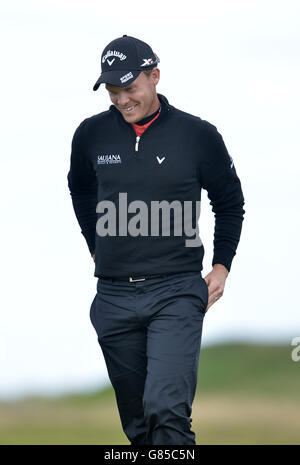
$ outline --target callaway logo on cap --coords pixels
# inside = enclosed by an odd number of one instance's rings
[[[123,87],[128,85],[136,79],[143,70],[154,68],[160,61],[149,45],[142,41],[131,36],[123,35],[123,37],[116,39],[108,44],[103,51],[101,59],[101,74],[94,86],[92,90],[96,91],[101,83],[108,83],[117,86]]]

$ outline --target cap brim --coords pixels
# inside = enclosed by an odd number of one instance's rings
[[[139,75],[142,71],[143,70],[115,71],[117,70],[113,71],[103,72],[93,87],[94,92],[95,91],[99,88],[100,84],[105,83],[120,87],[124,87],[127,86],[133,82]]]

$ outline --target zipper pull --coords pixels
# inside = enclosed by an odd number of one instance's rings
[[[140,138],[140,136],[136,136],[136,137],[135,151],[138,151],[138,147]]]

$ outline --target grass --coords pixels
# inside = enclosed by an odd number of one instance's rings
[[[197,444],[300,444],[300,364],[291,360],[291,346],[274,346],[229,344],[225,345],[203,348],[200,355],[199,377],[192,415],[192,429],[196,434]],[[110,386],[101,391],[79,395],[70,395],[55,399],[28,398],[13,402],[0,403],[0,444],[130,444],[122,430],[113,390]]]
[[[291,397],[295,399],[299,399],[300,378],[300,361],[297,363],[291,359],[291,346],[281,345],[276,346],[271,345],[228,344],[228,345],[208,347],[202,350],[200,354],[199,376],[197,388],[200,393],[220,393],[227,392],[249,396],[256,395],[263,397]]]

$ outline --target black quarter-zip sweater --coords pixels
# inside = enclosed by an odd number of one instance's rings
[[[95,254],[95,276],[125,277],[188,271],[201,271],[204,251],[201,239],[198,246],[187,246],[186,240],[191,238],[182,227],[182,235],[174,233],[174,218],[170,209],[170,234],[165,236],[160,225],[159,233],[153,236],[149,225],[148,234],[143,233],[136,235],[121,233],[118,228],[118,213],[120,193],[127,194],[127,205],[136,200],[143,201],[148,207],[150,225],[152,201],[170,203],[177,199],[183,207],[185,202],[195,204],[201,200],[201,189],[206,189],[215,217],[214,250],[212,265],[219,263],[224,265],[229,271],[239,242],[244,216],[244,197],[233,161],[227,150],[222,137],[215,126],[199,117],[184,112],[169,104],[165,96],[157,94],[161,104],[161,113],[138,139],[132,125],[126,122],[117,108],[112,104],[108,110],[85,119],[75,131],[72,142],[70,169],[67,178],[75,214],[91,254]],[[101,201],[110,201],[116,206],[116,234],[98,234],[97,222],[105,212],[96,208]],[[196,228],[200,212],[192,207],[192,225]],[[128,223],[140,210],[127,211]]]

